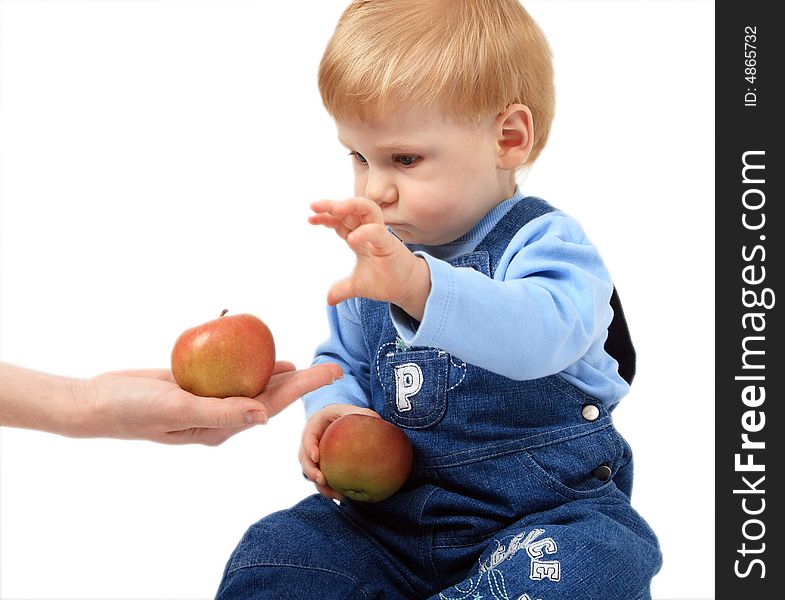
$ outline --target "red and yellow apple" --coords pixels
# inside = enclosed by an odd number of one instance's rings
[[[270,329],[261,319],[249,314],[226,315],[225,309],[218,318],[186,330],[176,339],[171,356],[171,365],[173,376],[180,387],[198,396],[215,397],[243,396],[254,397],[261,393],[271,377],[275,363],[275,345]]]
[[[368,502],[377,502],[388,498],[400,489],[411,472],[413,457],[412,445],[406,433],[394,424],[375,416],[355,413],[342,416],[330,424],[322,435],[319,445],[319,467],[330,487],[344,496],[353,500]]]

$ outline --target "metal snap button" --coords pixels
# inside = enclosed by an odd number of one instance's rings
[[[596,477],[601,480],[606,481],[611,477],[612,472],[611,468],[607,465],[603,464],[594,469],[592,473]]]
[[[594,421],[599,418],[600,414],[599,408],[596,405],[588,404],[583,406],[582,411],[582,415],[585,420],[590,421]]]

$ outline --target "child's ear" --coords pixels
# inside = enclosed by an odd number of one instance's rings
[[[530,109],[522,104],[512,104],[499,114],[495,121],[499,151],[497,161],[497,168],[504,170],[514,170],[527,161],[532,149],[534,138],[533,121]]]

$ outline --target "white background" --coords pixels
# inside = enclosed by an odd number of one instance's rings
[[[315,345],[325,337],[324,299],[330,283],[351,269],[351,253],[329,232],[306,224],[310,200],[351,195],[350,164],[321,105],[315,81],[318,62],[344,1],[74,1],[0,0],[0,359],[69,376],[89,376],[113,369],[168,365],[170,348],[181,330],[217,316],[221,309],[254,313],[266,320],[276,336],[279,357],[308,366]],[[633,503],[660,535],[665,563],[653,586],[655,599],[713,598],[713,305],[714,2],[703,1],[530,1],[527,5],[548,36],[555,56],[558,101],[551,141],[522,188],[577,216],[601,251],[620,291],[639,354],[639,371],[631,392],[615,413],[616,425],[632,444],[637,461]],[[271,511],[287,507],[312,491],[301,475],[296,459],[303,409],[296,404],[265,426],[240,435],[218,448],[162,446],[146,442],[68,439],[44,433],[3,429],[0,442],[0,597],[5,598],[212,598],[228,556],[246,527]]]

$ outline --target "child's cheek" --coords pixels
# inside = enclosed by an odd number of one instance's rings
[[[366,177],[361,173],[355,170],[354,185],[354,196],[365,196],[366,190]]]
[[[420,226],[429,230],[440,230],[450,219],[449,209],[438,197],[431,197],[426,201],[418,203],[415,216]]]

